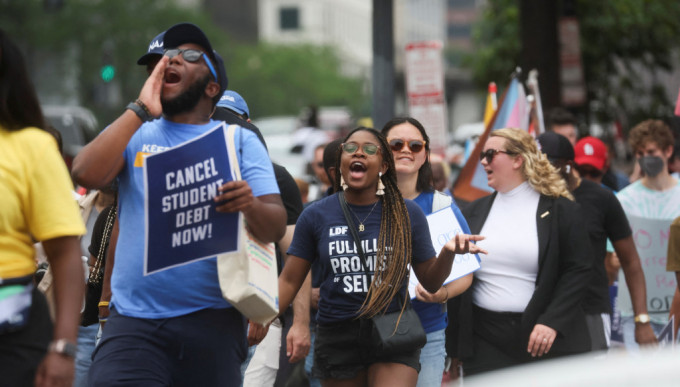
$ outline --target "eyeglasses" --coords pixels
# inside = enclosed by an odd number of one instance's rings
[[[359,144],[352,142],[348,142],[341,145],[343,151],[348,154],[352,154],[356,153],[359,148]],[[375,155],[380,147],[374,144],[368,143],[364,143],[361,147],[363,151],[366,155]]]
[[[481,152],[480,157],[480,161],[486,159],[487,163],[487,164],[491,164],[496,154],[501,153],[503,153],[509,155],[514,155],[517,153],[494,149],[488,149],[485,151]]]
[[[194,63],[198,61],[202,56],[215,80],[218,81],[218,77],[214,67],[208,57],[204,52],[198,50],[192,49],[167,49],[164,51],[164,55],[172,58],[178,55],[181,55],[183,59],[189,62]]]
[[[425,143],[424,141],[416,140],[412,140],[407,142],[401,139],[394,139],[389,142],[390,148],[394,151],[401,151],[406,144],[412,153],[418,153],[424,149]]]

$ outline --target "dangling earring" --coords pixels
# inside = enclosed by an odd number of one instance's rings
[[[345,182],[343,177],[341,174],[340,184],[343,190],[345,190],[349,187],[348,186]]]
[[[380,196],[384,195],[385,192],[384,191],[385,187],[381,179],[382,175],[382,172],[379,172],[379,177],[378,188],[376,194],[376,195]]]

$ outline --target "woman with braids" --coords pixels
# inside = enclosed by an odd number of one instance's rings
[[[450,206],[464,233],[470,233],[468,225],[460,210],[450,196],[434,190],[429,154],[429,138],[422,124],[412,117],[399,117],[391,120],[385,124],[381,132],[385,136],[394,155],[398,186],[404,198],[413,200],[427,215]],[[421,370],[418,376],[418,387],[441,386],[446,361],[445,332],[448,322],[446,310],[447,300],[464,292],[472,284],[472,273],[440,287],[435,293],[428,293],[421,284],[416,285],[416,299],[412,300],[413,307],[418,314],[427,335],[427,343],[420,353]]]
[[[320,378],[324,386],[415,386],[420,365],[419,360],[420,348],[415,347],[406,351],[379,356],[372,344],[372,317],[385,312],[404,311],[399,302],[405,298],[409,269],[411,264],[420,282],[428,291],[436,292],[449,273],[455,254],[467,252],[484,252],[470,241],[482,241],[483,237],[460,234],[446,244],[439,257],[435,257],[425,217],[419,207],[411,201],[402,199],[396,180],[396,172],[393,157],[385,138],[375,130],[361,127],[351,132],[344,140],[336,165],[337,174],[335,186],[341,189],[356,227],[369,267],[365,269],[372,278],[367,278],[340,204],[338,193],[317,201],[304,210],[298,221],[293,241],[288,251],[289,259],[279,279],[280,305],[288,305],[303,282],[312,262],[318,261],[322,278],[318,311],[313,374]]]
[[[0,384],[4,386],[24,386],[31,385],[70,386],[73,379],[78,319],[83,295],[83,272],[80,254],[79,237],[86,232],[71,192],[73,188],[66,166],[59,152],[54,137],[44,129],[45,123],[38,99],[27,72],[21,52],[0,28],[0,311]],[[33,245],[35,241],[41,241],[53,274],[56,311],[55,322],[51,321],[45,296],[33,285],[33,275],[36,270]]]
[[[591,274],[589,238],[581,223],[580,206],[574,202],[564,182],[545,156],[538,150],[535,140],[528,132],[517,129],[501,129],[491,132],[481,154],[481,162],[487,175],[488,183],[496,192],[489,196],[477,200],[462,209],[472,232],[482,232],[487,239],[479,244],[489,252],[482,262],[481,268],[474,273],[473,285],[462,295],[458,314],[451,317],[459,320],[458,357],[462,360],[465,376],[523,363],[533,360],[589,351],[591,346],[584,313],[580,304]]]

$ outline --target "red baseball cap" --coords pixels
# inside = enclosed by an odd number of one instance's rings
[[[596,137],[585,137],[578,141],[574,147],[575,156],[574,161],[577,165],[581,165],[585,164],[590,165],[601,171],[603,170],[608,158],[607,153],[607,149],[604,143]]]

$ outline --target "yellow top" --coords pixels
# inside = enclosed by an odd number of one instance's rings
[[[48,133],[37,128],[27,128],[16,131],[8,131],[0,125],[0,279],[16,278],[32,274],[35,270],[33,242],[67,236],[79,236],[85,234],[85,228],[72,193],[73,187],[68,171],[62,158],[59,154],[55,139]]]

